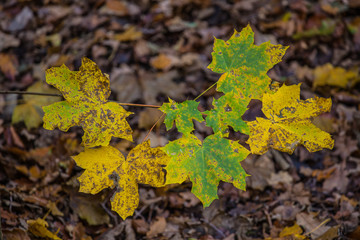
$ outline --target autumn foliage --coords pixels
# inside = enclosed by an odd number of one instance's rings
[[[160,148],[150,148],[150,141],[143,142],[130,151],[126,159],[115,147],[108,146],[112,136],[132,141],[132,131],[125,118],[132,113],[126,111],[117,103],[107,101],[110,94],[110,84],[108,75],[101,72],[95,63],[84,57],[79,71],[70,71],[65,65],[47,70],[47,82],[60,90],[66,100],[44,107],[44,128],[51,130],[57,128],[66,131],[72,126],[81,126],[85,132],[82,141],[85,151],[72,158],[86,171],[78,178],[81,192],[95,194],[106,188],[117,188],[112,200],[112,210],[116,211],[123,219],[132,215],[139,202],[138,185],[140,183],[156,187],[174,183],[181,183],[189,179],[192,183],[192,191],[202,202],[204,206],[209,206],[213,200],[217,199],[217,188],[220,181],[232,183],[237,188],[246,190],[245,178],[248,176],[240,164],[249,154],[264,154],[270,147],[291,154],[297,145],[302,144],[311,152],[333,147],[334,142],[329,134],[319,129],[310,122],[312,118],[331,109],[331,99],[317,98],[300,100],[300,84],[289,86],[284,85],[276,89],[270,87],[272,81],[267,74],[268,70],[280,62],[287,48],[281,45],[273,45],[269,42],[254,46],[254,33],[249,25],[240,32],[235,31],[232,37],[227,41],[215,39],[212,61],[208,68],[221,75],[217,83],[217,91],[222,92],[222,96],[212,102],[213,108],[202,112],[198,108],[199,103],[193,100],[178,103],[169,98],[169,103],[164,103],[159,109],[166,114],[165,123],[167,129],[171,129],[175,124],[182,137]],[[265,118],[258,118],[254,121],[247,122],[242,119],[251,99],[262,100]],[[213,134],[208,136],[202,141],[193,134],[194,127],[193,120],[204,122],[213,129]],[[237,141],[229,140],[229,128],[249,135],[248,143],[250,150],[241,145]]]

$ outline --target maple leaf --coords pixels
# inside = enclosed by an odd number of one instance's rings
[[[250,146],[252,154],[262,154],[266,152],[269,147],[292,154],[297,145],[302,144],[311,152],[317,151],[326,148],[332,149],[334,144],[333,140],[329,134],[321,130],[311,123],[311,118],[317,116],[322,113],[330,111],[331,105],[331,99],[321,98],[316,97],[311,99],[300,100],[300,84],[288,86],[284,85],[277,90],[274,94],[264,94],[262,102],[263,106],[262,110],[267,119],[261,118],[256,118],[256,120],[248,123],[250,130],[250,136],[247,142]]]
[[[14,124],[19,122],[24,121],[27,129],[35,128],[39,126],[42,122],[43,112],[41,107],[50,103],[53,103],[61,100],[60,97],[47,96],[29,95],[24,95],[23,97],[24,103],[16,106],[13,112],[12,117],[12,123]],[[34,92],[56,94],[60,93],[55,89],[53,89],[39,81],[27,88],[26,92]]]
[[[209,135],[202,143],[195,135],[188,135],[172,142],[168,143],[163,149],[171,158],[166,168],[167,173],[166,180],[166,184],[181,183],[189,178],[193,184],[192,191],[201,201],[205,207],[210,205],[213,200],[217,199],[217,187],[220,180],[223,181],[233,183],[235,187],[245,190],[245,177],[248,176],[245,172],[240,163],[250,152],[237,142],[222,138],[220,134]]]
[[[198,109],[198,102],[192,100],[188,100],[181,103],[177,103],[169,98],[169,103],[165,103],[159,108],[162,112],[166,113],[165,122],[166,127],[168,130],[172,128],[174,121],[175,121],[178,131],[184,134],[188,134],[194,130],[192,119],[202,122],[204,120],[201,113]]]
[[[213,103],[214,108],[203,113],[207,114],[206,121],[206,126],[212,127],[214,133],[221,132],[224,136],[228,136],[228,132],[227,129],[230,125],[235,131],[239,131],[247,134],[249,133],[249,129],[247,125],[243,120],[241,116],[246,112],[249,100],[244,98],[240,98],[239,95],[235,94],[233,92],[224,95],[217,99],[213,99],[212,105]]]
[[[271,80],[266,74],[268,70],[281,61],[281,59],[288,47],[280,45],[274,45],[269,42],[265,42],[258,46],[253,44],[254,40],[254,33],[249,25],[240,32],[235,31],[231,38],[227,41],[215,38],[214,48],[212,54],[213,59],[208,68],[215,72],[222,74],[217,84],[217,90],[226,94],[234,91],[248,98],[259,99],[266,90],[271,82]]]
[[[132,214],[139,204],[138,183],[147,184],[156,187],[163,186],[165,181],[163,167],[167,164],[169,157],[159,147],[155,148],[150,148],[150,140],[138,145],[129,152],[127,159],[115,148],[111,146],[104,146],[99,148],[87,149],[78,155],[73,157],[79,167],[86,169],[78,179],[80,183],[80,192],[95,194],[108,187],[117,189],[111,200],[112,210],[118,213],[124,219]]]
[[[42,107],[45,113],[44,120],[44,129],[52,130],[56,127],[63,131],[67,131],[71,126],[82,126],[84,131],[83,144],[85,147],[104,146],[108,145],[112,136],[126,139],[132,142],[132,131],[125,118],[133,113],[125,111],[118,103],[106,101],[110,95],[109,79],[108,75],[102,73],[95,63],[84,57],[79,71],[70,71],[64,64],[60,67],[54,67],[46,71],[46,81],[58,89],[63,94],[65,101],[58,102],[48,106]]]

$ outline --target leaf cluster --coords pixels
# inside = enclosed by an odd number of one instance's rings
[[[271,81],[267,74],[268,70],[281,61],[287,47],[266,42],[258,46],[253,44],[255,35],[249,25],[240,32],[235,31],[231,38],[227,41],[215,39],[212,60],[208,68],[221,75],[217,83],[217,90],[222,96],[212,101],[213,108],[203,112],[198,111],[199,102],[190,99],[179,104],[171,99],[165,103],[159,109],[166,114],[165,124],[168,131],[175,124],[182,137],[162,147],[150,148],[150,141],[143,142],[130,151],[127,157],[109,144],[112,136],[132,141],[132,131],[125,118],[131,114],[117,103],[107,101],[110,94],[109,76],[100,72],[96,64],[84,57],[79,71],[70,71],[65,65],[47,70],[46,81],[60,90],[66,100],[44,107],[44,128],[51,130],[57,128],[66,131],[73,126],[81,126],[84,131],[83,142],[85,151],[72,158],[85,170],[79,178],[81,192],[95,194],[108,187],[117,189],[111,200],[113,209],[123,218],[132,215],[139,202],[138,183],[159,187],[166,184],[181,183],[189,179],[192,183],[192,192],[200,199],[204,206],[209,206],[213,200],[218,198],[217,188],[220,181],[232,183],[237,188],[246,190],[246,173],[240,163],[250,154],[263,154],[270,148],[292,153],[297,145],[302,144],[310,151],[317,151],[323,148],[332,148],[334,143],[330,135],[311,123],[312,118],[331,109],[331,99],[319,98],[300,100],[300,84],[289,86],[284,85],[276,90],[270,89]],[[252,98],[262,101],[265,118],[258,118],[254,121],[247,122],[242,119]],[[193,120],[206,123],[214,131],[202,141],[195,135]],[[235,141],[228,139],[230,129],[249,135],[250,150]]]

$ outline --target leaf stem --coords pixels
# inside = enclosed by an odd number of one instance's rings
[[[216,82],[213,84],[204,91],[193,100],[195,101],[208,91],[218,83]]]
[[[153,125],[150,130],[149,130],[147,134],[144,138],[142,142],[144,142],[148,137],[152,131],[153,129],[158,123],[165,115],[165,113],[163,113]]]
[[[12,91],[4,90],[0,90],[0,94],[13,94],[30,95],[46,96],[61,97],[63,96],[60,94],[43,93],[37,92],[18,91]],[[127,103],[118,103],[120,105],[127,106],[144,107],[155,108],[159,108],[162,106],[154,105],[141,104]]]
[[[122,103],[116,102],[119,104],[124,106],[128,106],[143,107],[155,108],[159,108],[162,106],[154,105],[140,104],[126,103]]]
[[[142,142],[144,142],[147,138],[153,129],[164,115],[166,114],[164,113],[153,125],[146,136],[145,137]],[[204,91],[193,100],[195,101],[208,91],[218,83],[216,82],[213,84]]]

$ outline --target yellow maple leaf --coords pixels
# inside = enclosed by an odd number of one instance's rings
[[[311,119],[319,114],[330,111],[331,105],[331,99],[321,98],[316,97],[311,99],[300,100],[300,84],[288,86],[284,85],[277,90],[274,94],[269,93],[263,95],[263,106],[262,110],[267,118],[256,118],[256,120],[251,122],[247,122],[250,128],[250,136],[247,142],[250,146],[252,154],[262,154],[266,152],[269,147],[292,154],[297,145],[302,144],[311,152],[317,151],[326,148],[333,149],[334,141],[329,134],[321,130],[311,123]]]
[[[121,152],[112,146],[108,146],[86,150],[73,158],[80,167],[85,169],[84,173],[78,178],[80,185],[80,192],[95,194],[108,187],[117,189],[111,200],[112,210],[118,213],[124,219],[132,214],[137,207],[139,202],[138,183],[147,184],[156,187],[163,186],[165,181],[163,168],[170,159],[159,147],[155,148],[150,147],[150,140],[138,145],[130,151],[126,160]]]
[[[16,106],[13,112],[12,117],[12,123],[14,124],[23,121],[28,129],[35,128],[39,126],[42,122],[43,111],[42,111],[41,107],[45,105],[53,103],[61,100],[60,97],[47,96],[31,95],[24,95],[23,97],[24,103]],[[45,84],[39,81],[30,86],[26,91],[29,92],[47,93],[54,94],[59,94],[59,92],[55,89],[50,88]]]
[[[125,118],[133,113],[125,111],[118,103],[106,101],[110,95],[110,84],[108,75],[102,73],[96,64],[87,58],[83,58],[81,67],[79,71],[70,71],[64,64],[60,67],[54,67],[46,71],[46,81],[58,89],[63,94],[65,101],[58,102],[51,105],[43,107],[45,113],[44,120],[44,129],[52,130],[56,127],[63,131],[67,131],[71,126],[80,126],[84,129],[83,144],[85,147],[108,146],[112,136],[126,139],[132,142],[132,131]]]
[[[356,83],[360,81],[360,77],[357,68],[356,71],[352,70],[347,70],[343,68],[339,67],[334,67],[332,64],[328,63],[327,64],[320,66],[316,67],[313,72],[314,76],[314,79],[313,88],[316,88],[318,86],[323,86],[327,85],[339,87],[344,88],[349,87],[353,87]]]

